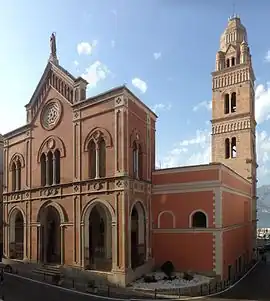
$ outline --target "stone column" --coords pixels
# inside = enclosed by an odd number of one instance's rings
[[[116,239],[115,239],[117,236],[117,226],[115,221],[112,221],[111,228],[111,246],[112,256],[111,254],[112,260],[112,270],[114,270],[118,268],[117,255],[117,243],[118,243]]]
[[[46,156],[46,180],[45,178],[46,185],[49,185],[49,178],[50,172],[49,167],[50,169],[48,158],[48,156]]]
[[[54,152],[53,155],[53,184],[56,184],[56,160]]]
[[[140,178],[139,177],[139,156],[140,158],[139,153],[139,148],[137,144],[136,153],[136,179]]]
[[[37,259],[39,260],[36,260],[40,263],[41,262],[42,252],[42,247],[41,249],[42,244],[41,231],[41,226],[39,223],[37,226]]]
[[[17,166],[16,164],[16,171],[15,169],[16,177],[16,185],[15,189],[17,192],[20,188],[19,185],[20,177],[19,172],[20,174],[20,170]]]
[[[97,142],[96,147],[96,177],[94,178],[98,179],[99,177],[99,146]]]
[[[27,224],[25,220],[24,225],[24,239],[23,244],[24,242],[23,249],[23,259],[27,259]]]
[[[64,251],[65,249],[64,231],[65,227],[64,225],[60,225],[60,247],[61,265],[63,265],[65,261]]]
[[[81,248],[81,265],[84,269],[85,265],[85,226],[83,223],[81,226],[81,236],[80,240]]]

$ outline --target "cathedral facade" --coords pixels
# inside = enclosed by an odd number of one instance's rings
[[[27,124],[4,135],[3,168],[3,220],[4,253],[9,259],[44,264],[54,264],[87,270],[91,273],[104,274],[112,282],[124,285],[168,260],[172,261],[178,271],[188,270],[218,276],[223,279],[229,278],[251,260],[256,236],[256,168],[254,100],[254,78],[246,31],[238,17],[232,17],[221,39],[220,48],[216,60],[216,69],[213,74],[212,164],[155,170],[155,125],[157,117],[148,107],[125,86],[118,87],[91,98],[86,98],[87,81],[80,77],[76,78],[60,66],[57,57],[55,35],[51,35],[51,53],[49,61],[33,95],[26,107]]]

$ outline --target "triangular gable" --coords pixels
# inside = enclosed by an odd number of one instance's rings
[[[236,49],[234,45],[230,44],[227,49],[225,53],[225,55],[231,54],[236,52]]]
[[[73,98],[74,88],[82,83],[87,86],[87,81],[86,81],[80,77],[76,78],[67,71],[62,67],[57,64],[57,65],[50,61],[47,65],[39,82],[28,104],[25,106],[27,111],[27,122],[32,123],[35,119],[43,103],[46,98],[50,88],[54,88],[58,93],[62,95],[65,100],[72,105],[73,103]]]
[[[36,101],[36,100],[40,95],[42,89],[48,80],[52,72],[59,78],[64,81],[65,81],[67,85],[71,87],[72,89],[75,82],[76,82],[76,78],[73,76],[67,71],[62,67],[58,64],[57,66],[50,62],[49,61],[38,84],[29,102],[25,107],[27,108],[33,106]]]

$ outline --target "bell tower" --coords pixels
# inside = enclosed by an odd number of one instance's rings
[[[252,195],[253,199],[252,204],[252,220],[256,226],[256,170],[257,166],[256,157],[256,132],[254,83],[255,79],[246,30],[238,16],[235,15],[229,18],[227,27],[221,36],[220,43],[220,48],[216,56],[216,69],[212,74],[212,162],[220,162],[226,165],[243,177],[252,183],[253,190]]]

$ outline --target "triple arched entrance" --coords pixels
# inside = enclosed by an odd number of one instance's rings
[[[127,234],[125,243],[126,253],[128,257],[129,267],[134,269],[139,266],[145,263],[146,259],[147,241],[147,226],[145,209],[141,202],[136,202],[132,207],[126,220],[128,224],[122,224],[122,218],[116,222],[115,213],[113,209],[108,202],[98,200],[94,200],[88,204],[82,215],[81,226],[83,231],[80,238],[81,244],[82,266],[87,269],[103,271],[110,271],[118,264],[120,252],[118,242],[125,229]],[[64,264],[65,244],[65,236],[64,226],[68,220],[64,210],[60,205],[56,203],[48,202],[43,205],[38,212],[37,221],[37,262],[56,264]],[[23,213],[20,209],[16,208],[10,212],[9,221],[9,258],[22,260],[26,255],[26,236],[25,217]]]

